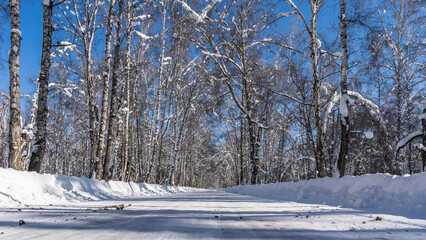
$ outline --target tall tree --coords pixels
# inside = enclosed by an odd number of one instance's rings
[[[388,80],[390,87],[388,94],[387,103],[384,109],[389,121],[388,133],[395,147],[397,142],[403,142],[403,136],[411,132],[417,127],[418,122],[414,114],[416,106],[415,99],[423,98],[425,89],[420,86],[426,81],[424,77],[425,66],[422,62],[425,56],[424,29],[421,27],[426,18],[422,11],[423,1],[411,0],[386,0],[381,2],[372,1],[376,14],[377,19],[375,29],[377,37],[376,41],[380,42],[380,50],[382,54],[380,59],[379,72]],[[398,154],[398,150],[396,155],[392,157],[391,161],[387,167],[390,172],[396,174],[400,174],[407,157],[410,158],[409,154]]]
[[[111,160],[113,153],[113,149],[114,135],[116,126],[117,110],[117,106],[118,90],[119,86],[118,81],[119,74],[120,56],[121,32],[121,26],[124,0],[118,0],[118,10],[117,17],[118,17],[116,29],[115,43],[113,57],[113,64],[111,76],[111,82],[110,109],[109,111],[108,122],[107,143],[106,148],[105,160],[103,164],[103,179],[107,182],[110,178],[110,173],[109,169]]]
[[[99,179],[101,178],[103,167],[103,161],[102,161],[104,146],[107,121],[108,106],[109,100],[108,96],[109,94],[110,80],[111,50],[111,46],[112,32],[114,13],[115,8],[116,4],[116,0],[110,0],[109,3],[110,4],[108,13],[105,40],[105,46],[104,50],[105,54],[105,60],[104,67],[102,75],[103,84],[102,101],[102,109],[100,122],[99,127],[99,139],[97,153],[97,167],[96,178]]]
[[[423,132],[422,141],[422,145],[421,149],[422,153],[422,170],[425,171],[426,171],[426,101],[424,101],[423,110],[423,114],[421,115],[422,123],[422,134]]]
[[[48,95],[49,73],[51,62],[51,56],[52,34],[53,29],[52,24],[52,20],[53,0],[48,0],[43,2],[43,41],[42,46],[41,69],[38,81],[38,93],[37,110],[36,121],[35,142],[28,170],[33,171],[40,172],[41,165],[44,155],[46,147],[46,130],[48,110],[47,101]]]
[[[126,176],[128,176],[129,152],[129,134],[130,102],[131,64],[131,43],[133,27],[132,25],[133,21],[132,6],[133,3],[129,0],[127,0],[126,13],[126,34],[125,59],[125,63],[124,88],[124,92],[122,92],[123,101],[124,105],[123,111],[125,115],[124,120],[124,127],[123,131],[124,135],[123,137],[122,160],[122,164],[121,181],[125,180]]]
[[[97,148],[97,124],[96,101],[96,80],[94,73],[93,45],[95,38],[95,33],[99,27],[98,21],[98,11],[103,2],[96,0],[71,0],[71,2],[65,2],[65,9],[61,6],[62,15],[66,20],[70,26],[66,28],[79,42],[81,49],[77,51],[84,70],[80,73],[82,79],[85,79],[87,100],[88,104],[89,120],[89,127],[88,131],[90,139],[89,166],[87,176],[92,176],[96,167],[95,161]]]
[[[254,76],[254,69],[256,69],[257,58],[261,56],[261,52],[259,49],[265,42],[263,31],[267,28],[270,19],[271,13],[270,9],[263,9],[264,6],[262,1],[231,1],[229,4],[219,5],[219,1],[209,4],[198,14],[187,5],[181,1],[183,7],[187,9],[194,23],[195,30],[200,33],[200,38],[194,43],[201,49],[204,56],[215,64],[231,97],[233,103],[235,104],[246,121],[248,133],[249,157],[250,164],[249,175],[250,182],[255,185],[258,181],[258,176],[260,164],[259,152],[262,135],[262,128],[264,127],[261,123],[262,116],[259,110],[259,101]],[[218,7],[226,9],[222,14],[216,14]]]
[[[312,73],[313,84],[312,88],[313,94],[314,114],[316,135],[316,149],[315,153],[316,157],[317,173],[318,177],[326,177],[325,164],[325,157],[324,134],[322,129],[321,104],[321,83],[319,73],[319,50],[321,46],[321,42],[317,36],[317,27],[319,12],[322,7],[325,3],[325,0],[310,0],[309,3],[311,12],[310,17],[310,23],[308,26],[307,22],[297,6],[290,0],[285,0],[296,12],[302,21],[309,36],[309,44],[310,54]]]
[[[341,95],[339,111],[340,115],[340,128],[341,132],[340,147],[338,162],[338,169],[341,178],[345,175],[345,169],[348,153],[349,137],[350,129],[347,104],[348,103],[347,86],[348,88],[347,80],[348,60],[346,24],[346,0],[340,0],[340,23],[341,39],[342,59],[341,66],[340,81]]]
[[[11,41],[11,49],[9,55],[10,91],[10,108],[9,131],[9,166],[17,170],[23,170],[21,159],[21,147],[22,142],[21,137],[21,120],[20,97],[20,76],[19,72],[20,68],[20,60],[19,62],[20,54],[21,39],[20,22],[20,0],[9,0],[10,15],[11,33],[10,39]]]
[[[164,117],[166,106],[162,98],[162,95],[165,90],[167,81],[164,81],[165,69],[165,65],[166,38],[168,30],[166,24],[167,26],[167,16],[169,5],[169,1],[165,0],[159,2],[159,6],[161,14],[161,36],[160,51],[159,62],[158,85],[156,88],[156,92],[154,101],[156,104],[156,106],[152,108],[154,109],[153,116],[153,127],[150,128],[150,139],[149,144],[150,154],[145,181],[150,183],[150,179],[153,171],[153,167],[155,163],[156,152],[158,151],[157,157],[157,161],[161,163],[163,138],[162,129],[164,125],[160,122]],[[163,105],[164,107],[160,106]]]

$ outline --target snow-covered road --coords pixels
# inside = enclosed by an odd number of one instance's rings
[[[28,206],[21,208],[0,208],[0,239],[120,239],[245,239],[424,239],[426,235],[426,219],[373,212],[323,205],[305,204],[293,202],[282,202],[229,193],[222,191],[199,191],[159,196],[111,201],[91,201],[66,205]],[[124,204],[124,210],[115,210],[120,204]],[[18,225],[19,220],[25,220],[25,225]]]

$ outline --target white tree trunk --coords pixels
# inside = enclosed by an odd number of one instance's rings
[[[131,14],[131,1],[127,0],[127,8],[126,12],[127,18],[126,46],[125,59],[126,66],[125,67],[125,83],[124,94],[121,95],[125,97],[124,107],[125,111],[124,114],[125,114],[123,134],[124,133],[123,139],[122,169],[121,181],[125,180],[127,175],[129,158],[129,120],[130,110],[129,106],[130,102],[130,70],[131,66],[130,62],[131,52],[130,54],[131,46],[132,25]]]
[[[10,39],[11,41],[11,48],[9,56],[10,90],[10,109],[9,132],[9,166],[17,170],[23,170],[21,159],[21,149],[22,145],[21,134],[21,120],[20,97],[20,78],[19,71],[21,38],[20,23],[20,0],[9,0],[10,13],[11,33]]]
[[[107,120],[108,106],[109,100],[108,102],[109,86],[110,80],[111,50],[112,28],[114,13],[115,6],[116,4],[116,0],[110,0],[110,4],[108,16],[106,35],[105,48],[104,50],[105,54],[105,64],[102,75],[103,82],[102,103],[102,110],[99,131],[99,139],[97,153],[97,167],[96,178],[101,180],[103,167],[103,163],[102,159],[104,147],[105,146],[104,141],[106,130]]]
[[[113,146],[115,129],[116,125],[117,111],[118,84],[118,80],[120,60],[120,48],[121,36],[120,38],[121,31],[121,27],[123,7],[123,0],[118,0],[118,4],[119,8],[118,11],[117,30],[114,49],[114,58],[112,72],[111,95],[109,117],[108,125],[107,142],[106,149],[105,160],[103,164],[103,178],[106,182],[110,179],[109,172],[109,167],[113,153]],[[118,166],[114,160],[114,170]]]

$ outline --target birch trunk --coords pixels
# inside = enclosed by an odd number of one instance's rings
[[[319,44],[317,37],[317,23],[318,17],[319,5],[318,1],[311,1],[311,18],[310,22],[311,26],[310,31],[311,36],[310,37],[310,55],[312,67],[313,84],[314,106],[315,112],[314,112],[316,135],[316,156],[317,176],[321,178],[326,176],[325,167],[324,141],[324,134],[322,130],[321,123],[321,98],[320,81],[318,67],[319,58],[318,55]]]
[[[9,166],[17,170],[23,170],[21,158],[21,147],[22,142],[21,137],[21,121],[20,98],[20,78],[19,71],[21,38],[20,23],[20,0],[9,0],[10,13],[11,33],[10,39],[11,41],[11,48],[9,56],[10,89],[10,109],[9,132]]]
[[[317,25],[319,10],[326,0],[310,0],[309,3],[311,8],[310,25],[309,27],[302,14],[294,3],[290,0],[285,0],[296,12],[299,16],[303,23],[308,33],[310,38],[310,42],[309,46],[312,71],[313,83],[313,87],[312,91],[314,104],[314,114],[316,135],[315,146],[316,170],[316,176],[321,177],[326,177],[325,167],[325,163],[324,134],[321,127],[322,126],[321,115],[321,85],[319,75],[318,65],[319,61],[318,51],[322,43],[317,39]]]
[[[245,134],[244,121],[245,120],[241,119],[240,124],[240,136],[239,145],[240,151],[239,155],[240,159],[240,181],[239,185],[243,185],[245,183],[244,178],[244,142]]]
[[[128,145],[129,139],[129,117],[130,111],[129,107],[130,97],[130,67],[131,33],[132,32],[131,25],[131,5],[130,7],[131,1],[127,0],[127,8],[126,12],[127,18],[126,46],[125,59],[126,63],[125,72],[125,104],[124,104],[126,111],[125,110],[124,128],[123,130],[124,134],[123,141],[122,168],[121,181],[124,181],[126,178],[128,161],[129,149]]]
[[[96,106],[95,97],[95,86],[93,74],[92,69],[91,57],[92,58],[90,47],[86,52],[87,56],[86,60],[87,78],[88,103],[89,113],[89,124],[90,148],[90,152],[89,156],[90,160],[90,169],[89,176],[93,175],[95,169],[96,147],[97,137],[96,130],[97,121],[96,123],[96,117],[95,104]]]
[[[340,101],[348,101],[342,96],[347,96],[347,73],[348,63],[347,44],[346,21],[346,0],[340,0],[341,28],[341,44],[342,52],[341,75],[341,92],[342,98]],[[349,137],[350,131],[349,118],[347,113],[340,112],[340,120],[341,138],[339,155],[338,162],[338,169],[341,177],[345,176],[345,169],[348,153]]]
[[[422,142],[423,147],[421,151],[422,151],[422,171],[426,171],[426,115],[426,103],[423,110],[422,127],[424,128],[422,129],[423,133]]]
[[[258,155],[258,149],[261,147],[258,141],[256,132],[257,124],[253,119],[254,116],[256,116],[254,106],[252,106],[253,102],[252,96],[253,94],[250,90],[252,87],[252,83],[253,79],[249,79],[249,69],[248,65],[247,48],[246,49],[247,41],[247,37],[241,32],[242,41],[241,44],[241,56],[242,72],[242,84],[243,90],[242,99],[245,104],[246,116],[247,121],[249,130],[249,141],[250,151],[249,155],[250,161],[250,180],[252,185],[257,183],[259,165],[260,161]],[[246,19],[242,17],[239,22],[241,30],[246,28],[245,23]],[[234,101],[238,101],[235,98]]]
[[[154,101],[158,104],[154,107],[153,116],[154,116],[152,120],[153,123],[149,133],[150,139],[150,141],[148,150],[150,153],[150,157],[148,161],[148,166],[146,175],[145,180],[145,182],[150,183],[151,179],[152,171],[154,163],[155,155],[157,151],[157,146],[159,133],[160,115],[160,107],[161,103],[160,98],[161,92],[160,94],[161,88],[161,77],[160,77],[158,82],[157,93]],[[160,56],[160,66],[162,61]],[[160,72],[161,74],[161,69]]]
[[[159,141],[159,145],[157,161],[156,170],[156,182],[159,183],[164,176],[164,172],[162,169],[162,160],[163,154],[164,138],[166,135],[168,131],[170,125],[171,119],[167,119],[167,123],[166,124],[165,129],[163,129],[163,123],[160,127],[160,133],[161,133]],[[170,90],[169,97],[165,100],[169,102],[164,103],[161,114],[163,120],[164,118],[165,120],[166,109],[167,103],[169,107],[171,105],[173,95]],[[171,108],[170,107],[167,108],[168,112],[168,116],[170,116],[171,112]],[[169,92],[169,91],[166,91],[166,93]]]
[[[192,89],[190,94],[188,97],[188,101],[185,106],[182,118],[175,141],[174,142],[174,146],[172,155],[171,167],[169,173],[168,180],[168,184],[170,185],[174,185],[174,175],[179,152],[180,152],[181,144],[183,137],[183,133],[185,125],[186,125],[187,115],[190,105],[191,107],[192,95],[194,90]]]
[[[97,121],[95,87],[96,86],[95,79],[93,73],[92,46],[94,39],[95,32],[97,28],[96,23],[97,14],[99,6],[98,0],[94,2],[93,5],[86,1],[85,6],[85,18],[83,22],[79,21],[79,26],[83,27],[84,31],[80,30],[81,32],[81,40],[84,46],[84,53],[86,73],[87,89],[88,102],[89,118],[89,135],[90,139],[89,158],[89,169],[90,171],[88,176],[93,177],[95,176],[96,165],[97,135]],[[79,8],[74,1],[74,9],[76,13]]]
[[[162,139],[162,133],[164,117],[165,109],[161,106],[163,102],[163,93],[166,93],[164,78],[164,62],[166,43],[166,26],[167,8],[168,2],[162,1],[161,6],[163,9],[161,13],[161,22],[162,26],[161,39],[161,49],[159,61],[160,63],[159,76],[157,90],[156,100],[157,104],[155,108],[154,115],[156,117],[154,121],[154,129],[152,132],[152,142],[150,143],[152,147],[152,154],[149,163],[148,171],[146,177],[146,182],[150,184],[153,168],[154,163],[155,165],[155,154],[157,151],[157,146],[159,146],[157,161],[157,166],[161,163]],[[158,168],[156,173],[158,174]]]
[[[104,69],[102,75],[103,82],[102,103],[102,108],[100,124],[99,131],[99,139],[97,153],[97,167],[96,178],[101,180],[102,174],[103,164],[102,157],[105,144],[104,140],[106,131],[107,117],[109,99],[108,99],[110,79],[111,51],[112,28],[113,23],[114,11],[116,4],[116,0],[110,0],[110,5],[108,15],[106,34],[105,48],[104,52],[105,52],[105,63]]]
[[[111,95],[109,116],[107,138],[105,160],[103,164],[103,178],[106,182],[110,179],[109,172],[109,167],[111,160],[112,154],[114,149],[113,148],[114,134],[116,122],[117,114],[117,101],[118,79],[118,73],[120,61],[120,48],[121,36],[120,38],[121,30],[121,25],[123,6],[123,0],[118,0],[118,4],[119,8],[118,13],[117,30],[115,42],[114,53],[114,58],[112,72]]]
[[[130,136],[129,159],[129,165],[130,167],[128,179],[127,181],[131,181],[136,182],[138,168],[136,166],[136,157],[138,149],[138,145],[136,143],[136,137],[135,139],[137,128],[136,129],[137,119],[137,103],[136,105],[137,99],[137,89],[139,89],[139,86],[136,80],[133,85],[132,96],[129,109],[131,109],[132,114],[130,128]]]
[[[256,184],[257,182],[259,159],[257,155],[258,150],[257,152],[258,145],[256,135],[256,128],[257,124],[250,118],[247,119],[247,120],[249,124],[249,134],[250,154],[250,173],[251,177],[250,178],[251,184]]]
[[[43,160],[44,154],[46,147],[46,128],[47,122],[48,108],[47,104],[48,96],[49,73],[51,62],[51,54],[52,32],[53,29],[52,24],[52,18],[53,2],[49,0],[48,4],[43,4],[43,42],[42,46],[41,69],[38,81],[38,95],[37,110],[36,121],[35,142],[33,149],[29,166],[29,171],[33,171],[40,172],[41,164]]]

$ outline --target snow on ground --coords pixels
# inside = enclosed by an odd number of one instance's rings
[[[426,239],[426,216],[425,212],[426,174],[400,177],[394,177],[387,175],[369,175],[358,177],[345,177],[341,179],[321,179],[291,183],[235,187],[230,189],[203,191],[188,188],[168,187],[155,185],[99,181],[83,178],[47,175],[0,169],[0,239],[105,239],[282,239],[414,239]],[[18,225],[21,219],[26,223]]]
[[[380,174],[355,176],[345,176],[342,178],[325,178],[295,182],[291,182],[251,186],[253,185],[238,186],[226,190],[229,192],[285,201],[293,201],[307,203],[324,204],[344,207],[359,208],[369,208],[393,211],[399,211],[426,216],[426,172],[420,174],[400,176],[392,176],[388,174]]]
[[[82,177],[70,177],[62,175],[38,174],[34,172],[19,172],[15,170],[0,168],[0,207],[18,207],[26,205],[38,205],[64,203],[88,201],[101,200],[107,200],[121,198],[130,198],[157,195],[180,192],[187,192],[195,189],[183,187],[174,187],[140,183],[142,184],[113,181],[106,182]]]

